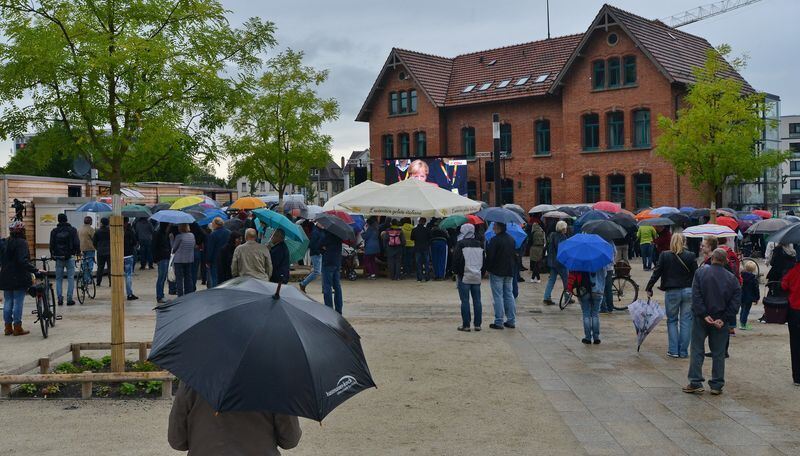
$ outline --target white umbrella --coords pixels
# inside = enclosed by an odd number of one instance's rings
[[[325,212],[324,211],[323,207],[316,205],[308,205],[306,210],[307,214],[307,219],[312,220],[319,214],[323,212]]]
[[[447,217],[453,215],[464,215],[474,213],[481,209],[480,203],[441,188],[434,184],[424,182],[414,179],[407,179],[386,187],[349,200],[340,204],[347,210],[367,216],[414,217]]]
[[[683,231],[685,237],[701,238],[706,236],[723,237],[736,237],[736,233],[728,227],[715,224],[704,224],[702,225],[694,226],[687,228]]]
[[[324,211],[337,210],[346,210],[341,204],[352,199],[357,198],[375,191],[386,187],[385,185],[368,180],[330,198],[323,206]]]
[[[541,204],[536,206],[535,206],[528,211],[529,214],[538,213],[542,213],[554,211],[558,208],[555,206],[548,204]]]

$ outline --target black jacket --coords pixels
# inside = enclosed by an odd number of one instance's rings
[[[107,226],[102,226],[98,228],[94,235],[93,242],[96,248],[97,254],[99,256],[110,256],[110,228]]]
[[[49,247],[51,256],[55,258],[62,258],[67,259],[75,255],[80,254],[80,242],[77,230],[68,223],[58,223],[57,227],[52,230],[50,234],[50,243]]]
[[[727,322],[736,318],[741,302],[741,288],[737,278],[722,265],[704,265],[697,270],[693,284],[692,303],[692,310],[695,318],[703,318],[707,316]]]
[[[135,255],[137,250],[138,240],[135,232],[131,226],[129,225],[124,227],[124,256],[131,256]]]
[[[231,269],[233,256],[236,247],[232,244],[228,242],[221,250],[217,259],[217,275],[218,283],[222,283],[233,278]]]
[[[652,291],[653,287],[658,279],[661,278],[661,290],[692,288],[693,277],[697,269],[696,257],[692,252],[685,250],[680,254],[680,258],[671,251],[665,251],[661,253],[657,264],[646,287],[646,291]]]
[[[281,242],[270,248],[270,254],[273,268],[270,278],[270,282],[287,284],[288,283],[290,272],[290,261],[288,248],[285,242]]]
[[[494,275],[505,277],[513,277],[515,273],[514,266],[516,259],[516,254],[515,243],[513,239],[509,234],[505,232],[497,235],[489,241],[486,251],[485,270]]]
[[[768,281],[772,282],[773,281],[780,282],[785,274],[796,264],[796,258],[786,253],[781,245],[775,245],[770,262],[771,267],[766,277]]]
[[[414,251],[424,251],[430,248],[431,238],[431,234],[430,230],[426,227],[422,225],[417,225],[411,232],[411,240],[414,241]]]
[[[430,231],[431,243],[435,240],[442,240],[448,243],[449,239],[449,236],[446,230],[443,229],[438,226],[434,226]]]
[[[547,255],[546,262],[549,268],[562,267],[561,263],[557,259],[558,247],[559,243],[566,239],[566,235],[565,234],[554,231],[548,236],[546,250]]]
[[[27,290],[32,284],[31,274],[37,269],[30,263],[28,243],[24,238],[11,237],[7,239],[5,248],[0,257],[0,290]]]
[[[154,262],[159,262],[163,260],[169,260],[171,253],[171,245],[168,232],[160,229],[153,234],[151,248]]]

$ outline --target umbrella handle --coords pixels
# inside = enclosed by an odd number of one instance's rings
[[[280,283],[279,283],[275,293],[272,297],[274,301],[280,299],[280,292],[282,284]]]

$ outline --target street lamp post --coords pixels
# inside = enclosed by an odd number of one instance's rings
[[[499,114],[495,113],[492,116],[493,149],[493,159],[494,163],[493,170],[493,178],[495,186],[495,205],[499,207],[502,205],[502,188],[500,166],[501,157],[500,156],[500,125]]]

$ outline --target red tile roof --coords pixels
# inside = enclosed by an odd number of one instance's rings
[[[453,60],[448,58],[406,50],[395,48],[392,50],[401,60],[410,72],[412,76],[425,91],[435,105],[440,106],[444,105],[447,92],[448,84],[453,66]]]

